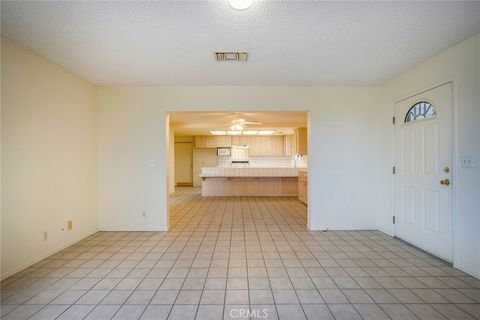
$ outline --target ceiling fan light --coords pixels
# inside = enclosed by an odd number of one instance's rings
[[[234,131],[242,131],[244,128],[244,126],[240,124],[235,124],[231,126],[230,129]]]

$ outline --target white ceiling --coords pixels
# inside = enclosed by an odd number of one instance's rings
[[[410,67],[480,31],[480,2],[416,2],[412,1],[388,2],[256,1],[247,11],[235,11],[223,0],[213,1],[127,1],[121,2],[23,1],[1,2],[1,26],[3,35],[30,48],[99,85],[358,85],[375,85],[380,84]],[[249,61],[245,63],[214,62],[213,51],[249,51]]]
[[[277,130],[278,134],[283,133],[291,133],[292,129],[307,126],[307,112],[173,112],[169,114],[170,116],[170,124],[174,130],[176,135],[210,135],[209,130],[229,130],[232,120],[240,118],[249,121],[257,121],[261,124],[248,124],[244,130],[260,130],[264,129],[271,130]]]

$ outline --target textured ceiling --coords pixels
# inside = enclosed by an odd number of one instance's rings
[[[224,0],[214,1],[142,1],[60,2],[26,1],[1,2],[1,26],[3,35],[32,49],[97,84],[104,85],[305,85],[374,85],[382,83],[410,67],[480,31],[480,2],[405,2],[255,1],[250,9],[243,11],[232,10]],[[249,51],[249,61],[245,63],[214,62],[213,51]]]
[[[229,130],[232,120],[241,118],[247,121],[257,121],[262,123],[256,124],[247,124],[246,129],[259,130],[264,129],[277,130],[280,132],[289,132],[294,128],[307,126],[307,112],[172,112],[170,115],[170,123],[176,135],[202,135],[209,134],[209,130]]]

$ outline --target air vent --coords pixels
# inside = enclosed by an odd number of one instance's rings
[[[248,56],[248,52],[215,52],[215,55],[216,61],[243,61],[241,62],[247,61]]]

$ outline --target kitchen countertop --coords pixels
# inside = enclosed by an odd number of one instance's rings
[[[298,171],[306,168],[284,167],[202,167],[201,170],[200,177],[204,178],[213,177],[217,178],[240,177],[298,177]]]

